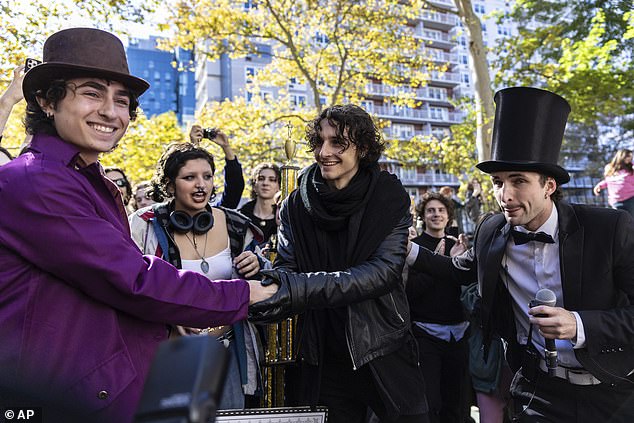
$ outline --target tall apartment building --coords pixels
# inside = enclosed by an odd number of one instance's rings
[[[453,33],[459,22],[457,16],[448,11],[454,6],[451,0],[433,0],[434,5],[447,11],[422,11],[420,18],[414,30],[416,35],[425,46],[421,50],[421,54],[425,54],[440,63],[448,63],[449,67],[445,73],[434,72],[427,86],[416,90],[416,99],[422,103],[419,107],[411,108],[391,104],[388,99],[393,88],[382,85],[378,80],[367,85],[367,99],[362,105],[367,111],[382,119],[392,122],[385,134],[387,138],[406,141],[417,135],[442,138],[450,134],[450,125],[462,122],[462,114],[455,110],[451,102],[462,82],[463,75],[456,71],[459,64],[459,57],[456,53],[457,42]],[[196,106],[199,111],[208,101],[221,101],[226,98],[233,99],[237,96],[245,96],[246,102],[250,101],[250,93],[246,88],[250,77],[255,74],[270,61],[270,47],[266,45],[259,45],[260,54],[232,60],[224,57],[217,61],[196,60]],[[384,160],[382,165],[400,177],[405,187],[413,198],[417,198],[429,188],[435,189],[447,185],[457,188],[460,182],[456,176],[446,174],[434,167],[408,166]],[[306,86],[295,81],[290,81],[286,88],[290,94],[290,101],[298,105],[310,103]],[[259,95],[276,97],[276,89],[272,88],[269,93],[265,90]]]
[[[415,33],[423,43],[420,53],[448,66],[447,71],[433,73],[426,86],[415,90],[415,97],[421,104],[415,108],[393,105],[389,100],[392,88],[384,85],[378,80],[367,85],[367,99],[362,105],[366,110],[380,118],[392,122],[385,132],[386,138],[407,141],[415,136],[443,138],[450,134],[450,126],[463,121],[463,114],[455,109],[453,101],[462,96],[473,96],[473,88],[467,39],[463,31],[452,0],[429,0],[434,9],[422,10],[414,29]],[[250,78],[270,61],[270,46],[259,45],[260,54],[238,59],[223,57],[219,61],[196,60],[196,107],[199,111],[208,101],[221,101],[226,98],[232,99],[238,96],[245,96],[246,101],[251,101],[247,86]],[[401,163],[383,160],[382,165],[391,172],[398,175],[409,194],[416,201],[426,190],[436,190],[445,185],[457,189],[460,184],[459,175],[445,174],[439,166]],[[473,0],[473,8],[482,21],[483,38],[486,46],[494,46],[499,38],[516,34],[518,29],[511,23],[498,23],[491,15],[492,11],[508,10],[514,5],[512,0]],[[563,164],[572,174],[571,182],[565,187],[570,201],[601,204],[604,199],[592,197],[591,190],[596,180],[586,176],[576,176],[584,167],[584,159],[572,154],[561,154],[569,159]],[[311,101],[303,84],[290,81],[287,87],[292,102],[303,105]],[[276,90],[272,87],[270,92],[264,91],[259,95],[276,97]],[[244,9],[248,9],[247,1]]]
[[[145,114],[149,117],[171,111],[175,112],[181,124],[193,121],[195,109],[195,81],[193,69],[193,57],[190,51],[179,49],[173,52],[165,51],[157,49],[158,36],[151,36],[147,39],[140,39],[136,38],[130,39],[127,48],[127,52],[130,70],[133,74],[141,77],[150,83],[150,88],[140,99],[140,106]]]

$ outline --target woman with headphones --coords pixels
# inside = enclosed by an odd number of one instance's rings
[[[152,185],[151,195],[158,203],[135,212],[129,217],[132,237],[144,253],[159,256],[181,269],[193,270],[206,276],[211,280],[231,279],[235,276],[253,279],[258,276],[260,269],[271,265],[259,255],[258,243],[262,241],[262,232],[244,216],[230,209],[209,206],[215,191],[213,181],[215,169],[213,157],[208,151],[190,143],[171,144],[160,158]],[[223,326],[202,330],[179,327],[175,328],[182,335],[204,335],[215,336],[231,350],[231,362],[219,409],[245,408],[245,395],[255,395],[258,385],[257,332],[246,320],[230,326]]]

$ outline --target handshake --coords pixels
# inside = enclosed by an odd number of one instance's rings
[[[264,277],[263,281],[249,280],[250,292],[249,320],[253,322],[264,323],[271,323],[280,321],[295,314],[293,312],[291,290],[287,276],[283,271],[273,270],[262,270],[261,272]]]

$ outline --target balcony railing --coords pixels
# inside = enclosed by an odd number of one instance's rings
[[[453,26],[458,25],[459,20],[457,16],[452,14],[427,11],[423,11],[421,14],[421,19],[431,21],[448,25]]]
[[[384,116],[390,118],[404,118],[416,120],[420,120],[440,122],[451,123],[461,123],[464,119],[464,114],[461,112],[450,111],[444,112],[438,112],[425,109],[414,109],[402,107],[378,106],[374,106],[372,111],[379,116]]]
[[[365,89],[368,94],[382,96],[395,96],[402,94],[410,93],[414,92],[415,98],[430,101],[440,101],[447,102],[451,100],[445,91],[438,91],[428,88],[430,87],[417,88],[413,88],[406,86],[399,86],[395,87],[382,84],[372,83],[366,85]]]
[[[417,174],[413,175],[405,173],[398,176],[403,185],[445,185],[449,184],[454,185],[460,183],[459,179],[453,175],[442,173],[433,173]]]

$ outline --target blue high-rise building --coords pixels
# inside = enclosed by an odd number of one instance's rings
[[[181,124],[194,120],[195,106],[195,85],[193,56],[191,52],[181,49],[174,51],[165,51],[157,49],[157,37],[151,35],[149,39],[130,38],[127,50],[128,60],[131,73],[144,79],[150,83],[150,88],[140,99],[140,106],[148,117],[171,111],[175,112]]]

